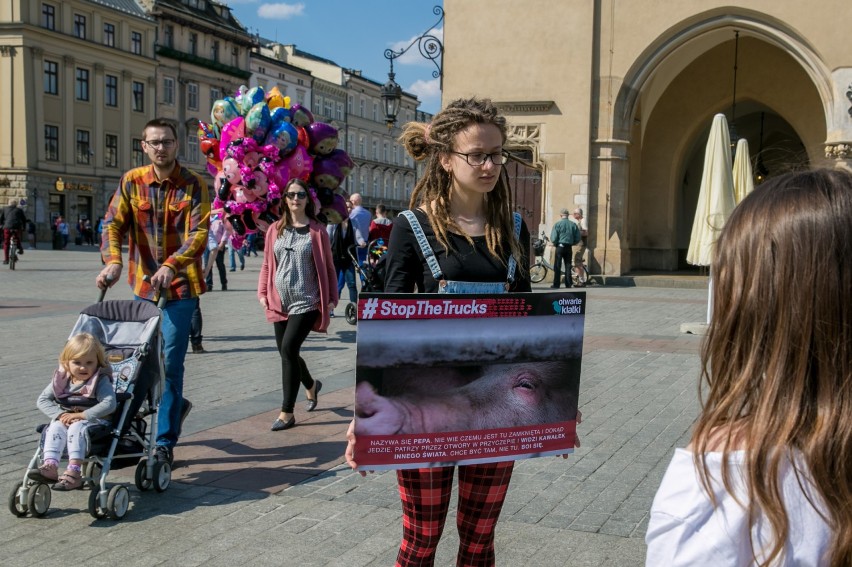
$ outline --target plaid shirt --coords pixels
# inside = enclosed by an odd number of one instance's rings
[[[129,233],[129,259],[128,282],[137,296],[151,300],[156,296],[155,289],[142,279],[145,275],[153,276],[162,264],[176,272],[167,294],[169,300],[196,297],[207,290],[202,277],[201,256],[206,246],[210,212],[210,198],[206,183],[200,176],[176,163],[169,177],[162,182],[158,182],[152,164],[128,171],[121,179],[103,222],[103,241],[101,251],[106,264],[122,264],[121,245],[125,235]]]

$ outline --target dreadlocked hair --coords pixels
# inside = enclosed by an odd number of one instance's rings
[[[439,243],[450,253],[448,231],[463,235],[473,246],[473,240],[453,219],[450,213],[452,174],[445,171],[440,162],[440,156],[456,150],[453,144],[456,134],[473,124],[493,124],[500,130],[504,144],[507,138],[506,119],[501,115],[490,99],[469,98],[454,100],[434,116],[431,123],[407,122],[399,141],[415,161],[426,161],[425,172],[414,188],[409,205],[411,209],[420,208],[425,211]],[[522,257],[519,242],[514,238],[513,205],[509,181],[505,168],[501,169],[495,188],[484,196],[485,210],[485,234],[487,247],[490,254],[504,262],[501,252],[508,248],[516,260]]]

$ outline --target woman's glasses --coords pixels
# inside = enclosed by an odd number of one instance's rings
[[[285,193],[286,197],[292,200],[300,199],[304,199],[307,197],[307,193],[303,191],[298,191],[300,192],[289,192]]]
[[[504,165],[509,159],[507,152],[503,151],[489,154],[483,153],[465,153],[453,151],[453,153],[464,157],[468,164],[474,167],[482,167],[489,158],[494,165]]]

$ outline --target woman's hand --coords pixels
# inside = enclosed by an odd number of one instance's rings
[[[265,297],[260,297],[259,300],[260,305],[266,310],[269,310],[267,298]]]
[[[357,464],[354,459],[354,455],[356,439],[354,430],[355,430],[354,418],[350,423],[346,433],[347,445],[345,452],[345,458],[346,462],[353,470],[357,470]],[[366,476],[365,471],[358,471],[362,477]]]

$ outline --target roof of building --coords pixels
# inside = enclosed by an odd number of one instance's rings
[[[90,2],[104,6],[112,9],[144,19],[153,20],[146,12],[137,0],[89,0]]]
[[[233,14],[231,10],[226,4],[212,0],[207,0],[202,3],[200,8],[195,7],[191,7],[182,0],[155,0],[155,8],[162,8],[166,7],[173,11],[184,14],[188,17],[204,20],[216,26],[223,26],[228,28],[232,31],[240,32],[248,36],[251,35]]]

